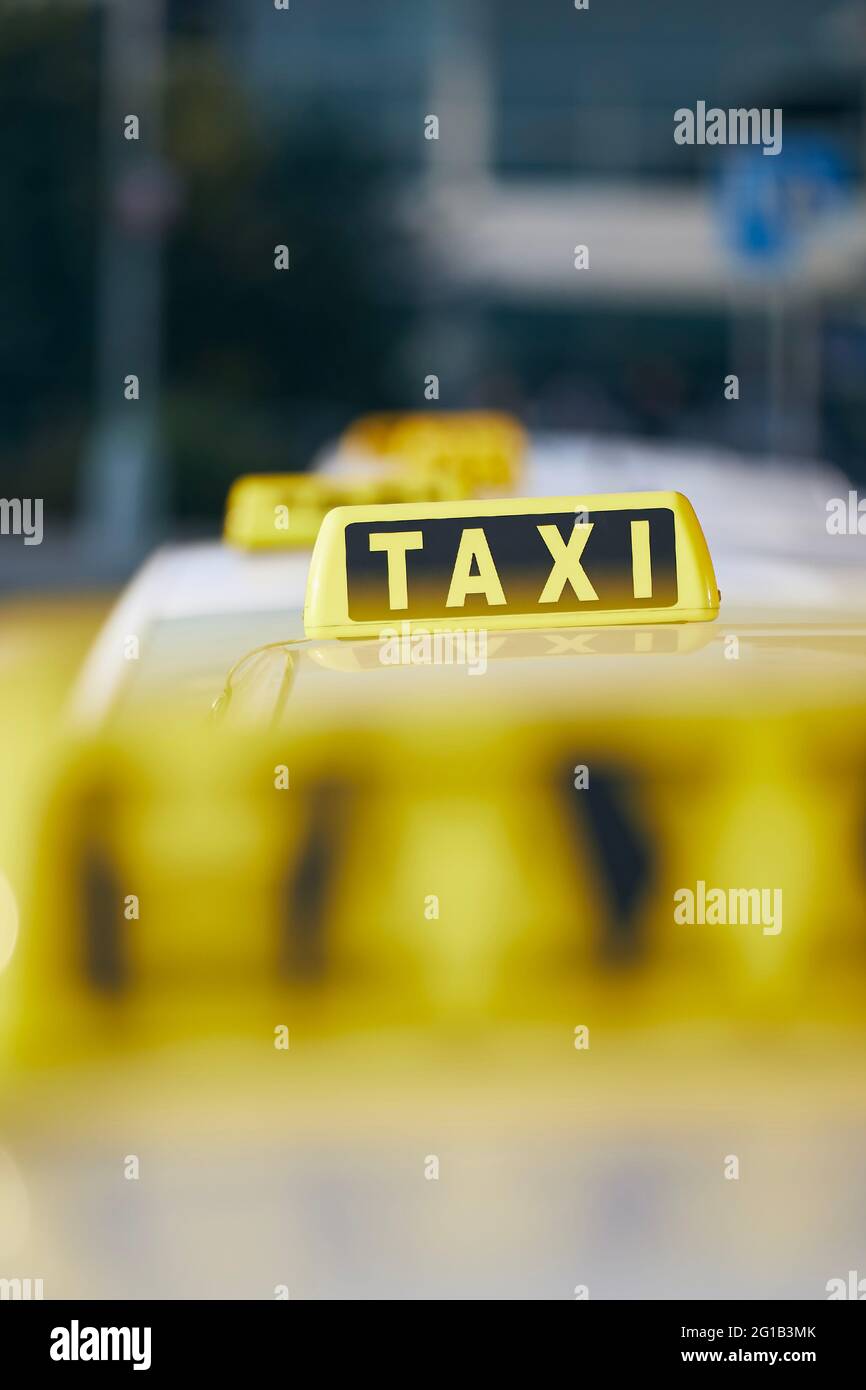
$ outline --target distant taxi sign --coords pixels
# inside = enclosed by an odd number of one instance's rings
[[[416,503],[468,495],[453,482],[428,472],[409,476],[383,467],[372,474],[351,478],[310,473],[260,474],[243,475],[232,484],[227,501],[223,535],[228,543],[243,549],[261,550],[312,546],[324,516],[332,507],[363,504],[376,507],[395,502]]]
[[[354,422],[343,435],[343,442],[351,448],[357,447],[380,458],[398,460],[407,468],[431,470],[461,480],[474,490],[511,488],[518,478],[527,448],[527,435],[517,420],[502,412],[492,411],[435,411],[365,415]]]
[[[480,626],[495,629],[708,621],[718,615],[719,595],[706,541],[690,502],[679,493],[642,493],[336,508],[324,519],[312,556],[306,596],[305,630],[313,638],[373,636],[395,621],[431,630]]]

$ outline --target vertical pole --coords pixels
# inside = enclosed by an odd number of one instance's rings
[[[158,161],[160,145],[161,87],[164,52],[164,0],[104,0],[102,75],[102,146],[103,194],[98,282],[97,337],[97,418],[83,467],[82,516],[86,544],[96,550],[99,567],[111,573],[141,557],[159,532],[163,507],[159,428],[159,375],[161,304],[161,261],[165,190]],[[131,374],[139,378],[139,399],[126,399],[124,381]],[[124,138],[125,117],[138,117],[139,140]]]

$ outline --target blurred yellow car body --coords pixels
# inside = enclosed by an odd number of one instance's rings
[[[567,1019],[577,1003],[646,1019],[701,1017],[859,1016],[864,995],[862,773],[866,756],[866,626],[808,625],[775,613],[772,621],[719,626],[648,624],[485,633],[483,659],[406,638],[386,660],[381,640],[278,639],[245,652],[241,622],[235,659],[207,663],[207,624],[157,623],[101,726],[74,743],[45,820],[27,920],[32,924],[14,962],[20,1042],[35,1059],[61,1017],[68,1049],[112,1048],[215,1027],[260,1031],[282,998],[333,1027],[335,1000],[342,1025],[478,1018]],[[781,892],[785,919],[772,935],[756,924],[684,926],[674,920],[674,893],[697,883]]]
[[[864,832],[866,748],[866,622],[861,612],[825,616],[775,603],[723,607],[721,621],[488,631],[483,645],[436,645],[413,628],[387,651],[379,637],[328,641],[302,632],[304,553],[235,553],[228,547],[166,556],[108,624],[94,650],[40,824],[15,953],[3,975],[3,1076],[10,1185],[25,1189],[34,1227],[20,1248],[60,1293],[267,1297],[284,1282],[297,1297],[569,1297],[586,1285],[594,1296],[822,1296],[825,1279],[850,1265],[861,1236],[852,1181],[863,1151],[848,1138],[865,1099],[860,1067],[866,989]],[[677,922],[676,894],[700,885],[781,893],[780,920]],[[167,1226],[154,1258],[115,1176],[94,1191],[93,1170],[112,1174],[126,1153],[141,1154],[147,1221]],[[722,1181],[728,1154],[743,1159],[743,1183]]]

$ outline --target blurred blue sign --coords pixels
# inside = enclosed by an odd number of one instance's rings
[[[725,242],[738,259],[763,268],[784,266],[799,255],[825,218],[845,206],[850,196],[851,169],[836,147],[820,138],[789,137],[777,157],[766,158],[761,148],[746,147],[732,151],[721,172],[717,200]]]

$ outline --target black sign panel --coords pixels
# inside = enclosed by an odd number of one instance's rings
[[[591,612],[670,607],[677,603],[677,588],[674,514],[668,507],[614,511],[537,513],[521,515],[443,517],[348,524],[345,534],[349,617],[358,622],[398,618],[419,619]]]

